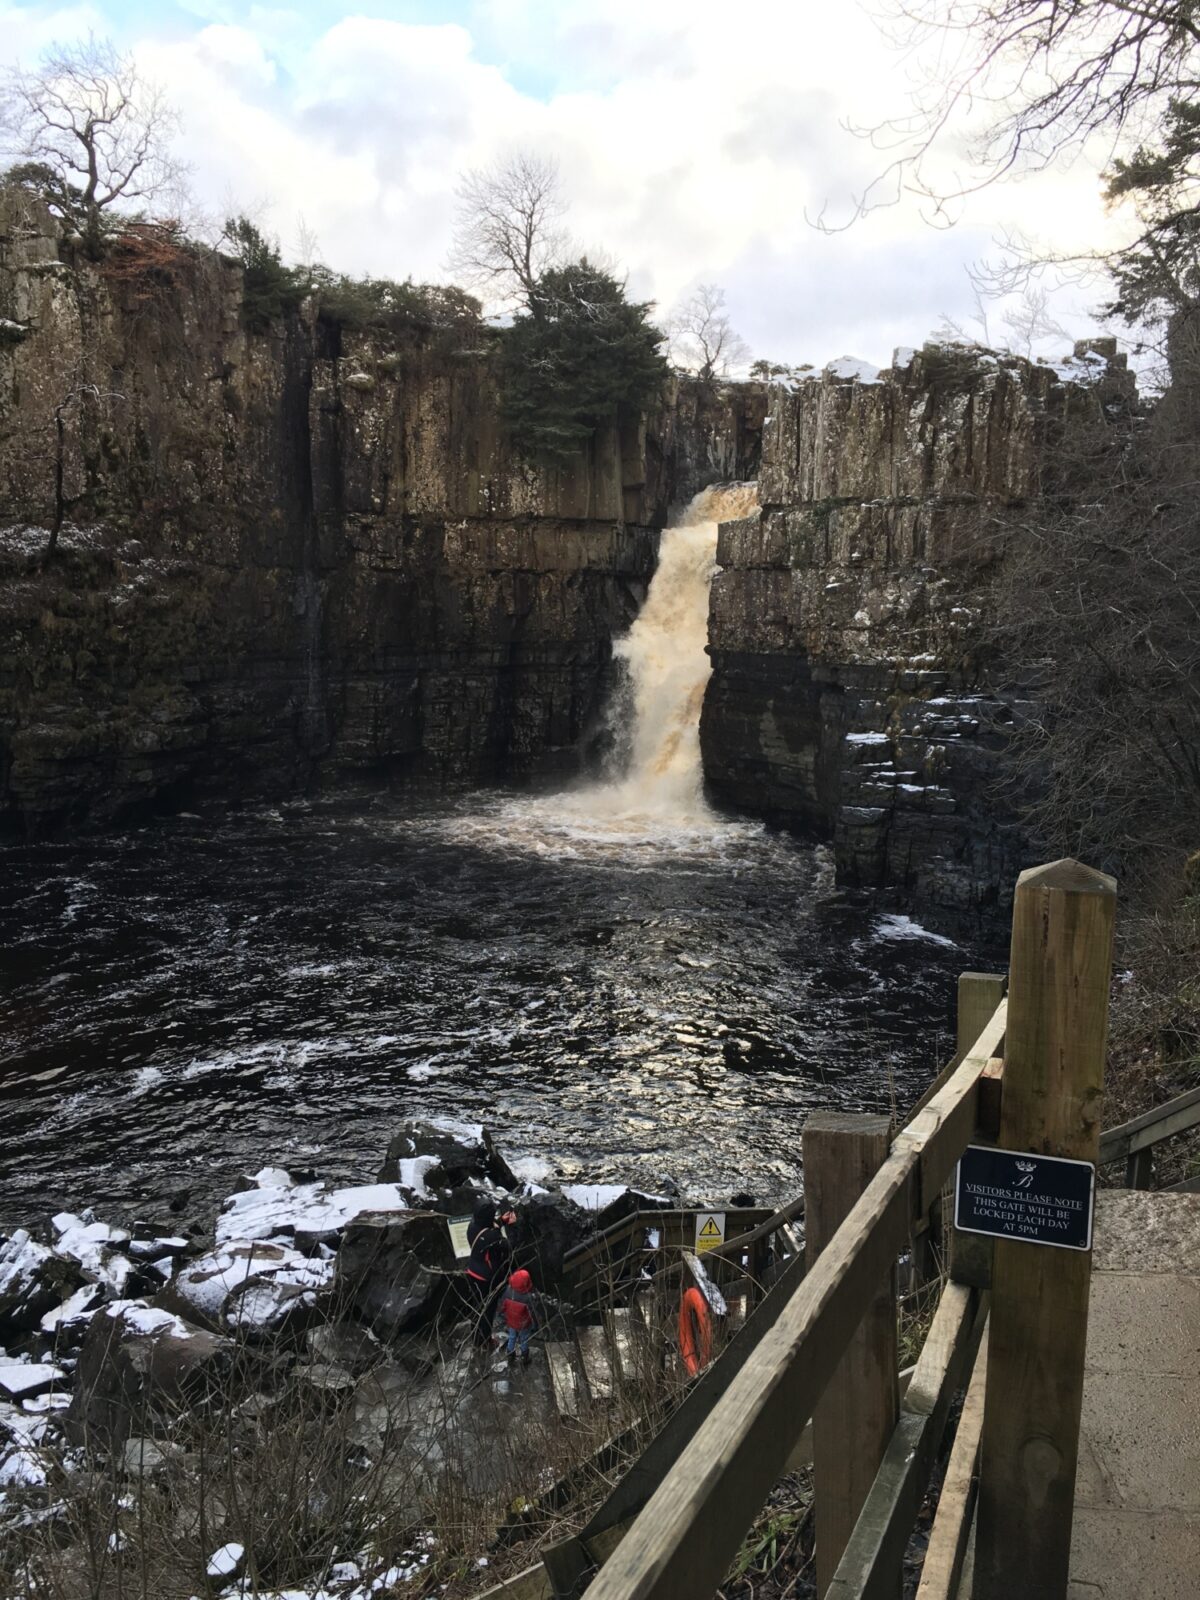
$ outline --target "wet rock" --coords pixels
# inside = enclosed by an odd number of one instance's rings
[[[406,1122],[391,1140],[379,1175],[381,1181],[399,1183],[421,1197],[422,1192],[449,1191],[465,1187],[494,1185],[505,1191],[518,1188],[518,1181],[497,1148],[489,1131],[483,1125],[462,1123],[451,1119],[433,1118]]]
[[[155,1306],[217,1332],[236,1332],[252,1336],[276,1334],[299,1319],[311,1316],[332,1285],[333,1263],[307,1257],[290,1247],[262,1242],[231,1242],[183,1266],[155,1299]]]
[[[93,1317],[75,1371],[75,1391],[65,1416],[67,1436],[75,1443],[112,1451],[122,1448],[136,1421],[142,1426],[157,1403],[175,1404],[202,1396],[220,1385],[231,1365],[232,1346],[229,1340],[142,1301],[124,1301],[107,1306]]]
[[[453,1281],[459,1276],[444,1218],[414,1212],[404,1217],[362,1217],[346,1229],[337,1256],[336,1296],[372,1327],[381,1339],[391,1339],[415,1329],[432,1317]]]
[[[18,1229],[0,1245],[0,1337],[6,1338],[35,1329],[43,1316],[75,1291],[82,1284],[83,1276],[76,1263],[65,1260],[34,1240],[26,1230]]]

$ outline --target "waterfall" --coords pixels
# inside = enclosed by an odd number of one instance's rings
[[[590,797],[603,812],[673,818],[683,822],[709,818],[703,790],[698,721],[712,665],[707,654],[709,587],[716,568],[718,522],[749,516],[758,509],[755,483],[715,486],[699,493],[663,533],[658,563],[643,606],[626,636],[614,642],[614,656],[625,665],[629,682],[615,709],[614,722],[629,718],[619,745],[629,753],[624,775],[591,790]]]

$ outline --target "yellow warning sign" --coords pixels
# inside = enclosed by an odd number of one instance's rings
[[[697,1213],[696,1220],[695,1242],[697,1252],[701,1253],[715,1249],[724,1244],[726,1218],[724,1213],[710,1213]]]

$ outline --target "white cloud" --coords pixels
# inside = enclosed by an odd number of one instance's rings
[[[217,211],[231,194],[249,206],[268,198],[267,221],[288,243],[301,213],[317,232],[327,262],[348,271],[444,279],[458,173],[519,145],[556,155],[572,205],[569,222],[575,237],[625,263],[634,292],[669,306],[699,280],[725,283],[731,315],[759,354],[818,363],[847,349],[884,360],[894,344],[920,342],[944,311],[964,319],[972,309],[964,265],[987,252],[993,232],[1012,222],[1057,244],[1091,243],[1106,226],[1094,173],[1082,165],[992,190],[964,204],[961,227],[941,232],[925,227],[911,202],[879,211],[846,233],[825,235],[808,223],[828,201],[840,217],[879,168],[880,154],[844,129],[903,108],[906,66],[856,7],[764,0],[741,18],[722,0],[470,0],[441,9],[461,20],[414,23],[361,11],[316,25],[313,11],[192,1],[193,31],[142,28],[131,40],[148,71],[165,81],[184,118],[197,198]],[[0,9],[0,55],[29,54],[54,37],[105,27],[103,0],[90,7],[55,11],[29,5]]]

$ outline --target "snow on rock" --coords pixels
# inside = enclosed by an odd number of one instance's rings
[[[183,1267],[160,1297],[161,1304],[215,1330],[226,1328],[262,1331],[275,1330],[291,1313],[314,1308],[319,1293],[332,1283],[334,1263],[321,1259],[312,1259],[287,1246],[263,1241],[237,1241],[211,1252]]]
[[[44,1315],[40,1321],[40,1329],[45,1335],[54,1336],[87,1322],[93,1312],[105,1298],[105,1290],[102,1285],[89,1283],[84,1285],[61,1304]]]
[[[81,1268],[119,1296],[123,1293],[134,1267],[128,1257],[119,1252],[119,1248],[130,1243],[130,1233],[101,1222],[89,1222],[71,1213],[63,1212],[51,1219],[56,1237],[56,1253],[76,1262]]]
[[[399,1183],[381,1183],[328,1191],[320,1181],[287,1189],[252,1189],[228,1198],[217,1221],[215,1231],[218,1244],[251,1241],[286,1243],[302,1235],[313,1241],[334,1239],[350,1223],[362,1215],[375,1212],[402,1212],[412,1209],[411,1189]]]
[[[893,940],[920,940],[951,948],[957,948],[955,940],[926,929],[905,915],[882,915],[877,919],[873,930],[875,937]]]
[[[207,1576],[216,1579],[230,1576],[235,1573],[245,1558],[244,1546],[235,1542],[228,1542],[210,1556],[206,1569]]]
[[[878,384],[881,380],[881,370],[878,364],[851,356],[843,356],[828,363],[823,370],[832,377],[844,380],[852,380],[867,384]]]
[[[0,1394],[17,1401],[44,1393],[65,1379],[66,1375],[63,1369],[55,1365],[5,1358],[0,1361]]]
[[[52,1251],[34,1241],[26,1230],[18,1229],[0,1244],[0,1329],[9,1328],[19,1331],[33,1329],[44,1313],[79,1285],[79,1274],[74,1265],[57,1259]]]
[[[562,1186],[561,1192],[568,1200],[586,1210],[600,1211],[625,1195],[628,1191],[626,1185],[574,1184]]]

